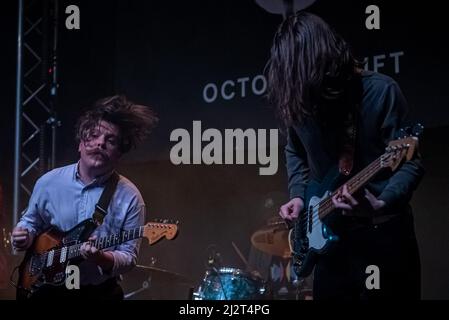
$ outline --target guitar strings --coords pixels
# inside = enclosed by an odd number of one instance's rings
[[[110,241],[111,242],[124,234],[125,232],[129,232],[135,233],[135,230],[139,229],[139,236],[140,238],[141,229],[145,226],[141,226],[132,230],[126,231],[125,231],[111,235],[111,236],[104,237],[94,240],[90,241],[86,241],[82,243],[78,243],[78,244],[61,247],[57,249],[54,249],[54,255],[58,255],[62,252],[63,248],[68,248],[66,249],[69,253],[70,251],[74,251],[78,254],[81,247],[84,243],[90,242],[91,244],[95,244],[95,246],[99,246],[97,245],[102,242],[109,242],[105,239],[113,237]],[[48,256],[48,253],[52,251],[53,250],[51,250],[39,255],[39,257]],[[134,240],[138,238],[133,238],[135,239],[129,239],[128,241]],[[72,247],[73,247],[72,250],[68,249]]]
[[[312,228],[316,227],[319,223],[320,219],[319,214],[319,210],[314,210],[321,205],[321,201],[320,203],[316,205],[313,207],[312,220]],[[322,202],[326,202],[322,204],[323,205],[322,210],[325,211],[336,209],[332,207],[334,206],[334,205],[332,201],[332,197],[335,196],[335,192],[328,197],[324,200]],[[380,167],[380,163],[372,163],[366,169],[363,175],[364,176],[371,175],[371,174],[376,172]],[[355,181],[353,183],[355,184],[359,181]],[[351,183],[351,179],[350,181],[347,183]],[[359,187],[361,186],[357,186],[357,188]]]
[[[80,248],[83,243],[90,242],[91,244],[95,244],[95,246],[98,246],[98,244],[104,242],[109,242],[105,239],[109,238],[113,238],[110,240],[112,243],[113,239],[119,239],[126,232],[128,232],[128,238],[131,233],[135,234],[136,230],[138,230],[138,234],[139,236],[132,239],[130,239],[126,240],[129,241],[134,240],[141,237],[142,232],[142,228],[145,228],[145,226],[150,225],[159,227],[164,228],[170,228],[170,226],[159,223],[151,223],[151,222],[147,224],[128,231],[123,231],[119,233],[114,234],[110,236],[104,237],[94,240],[63,247],[57,248],[59,249],[54,249],[54,255],[58,255],[62,252],[63,248],[67,248],[74,247],[72,251],[74,250],[77,254],[78,256]],[[51,253],[51,250],[39,255],[39,257],[47,256],[50,251]],[[122,241],[122,242],[119,241],[118,245],[120,243],[126,242],[126,241]],[[117,244],[113,244],[112,246],[117,245]],[[66,249],[69,251],[70,253],[70,249]]]
[[[316,227],[321,219],[320,220],[319,213],[320,206],[323,211],[328,210],[334,205],[332,201],[332,197],[334,197],[337,191],[335,191],[329,196],[312,207],[308,210],[312,210],[312,228]],[[362,171],[361,170],[362,177],[369,175],[381,168],[381,157],[375,160]],[[306,231],[309,224],[307,215],[306,213],[298,223],[300,228],[302,232]],[[351,183],[355,185],[359,182],[361,178],[354,180],[355,176],[346,183],[351,185]]]
[[[333,206],[332,197],[335,195],[336,191],[328,197],[312,207],[312,208],[308,210],[312,210],[312,229],[317,226],[320,220],[319,214],[319,210],[314,210],[322,206],[324,211],[329,210]],[[307,234],[307,230],[309,223],[308,224],[309,219],[307,214],[298,217],[299,221],[297,222],[298,226],[297,229],[295,224],[294,234],[295,232],[295,239],[298,239]],[[381,157],[374,161],[361,172],[362,176],[369,175],[377,170],[381,167]],[[354,184],[360,181],[361,177],[353,182]],[[347,183],[351,183],[354,177],[347,182]],[[297,232],[301,232],[300,236],[298,236]]]

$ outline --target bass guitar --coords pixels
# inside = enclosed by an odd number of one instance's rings
[[[311,181],[306,188],[304,203],[305,203],[304,210],[300,212],[299,216],[295,221],[289,233],[289,243],[293,261],[293,267],[298,277],[304,278],[310,275],[320,255],[326,254],[330,250],[332,246],[340,238],[329,227],[327,221],[335,209],[332,199],[335,195],[342,191],[344,183],[347,185],[348,191],[351,195],[355,193],[359,190],[375,176],[381,171],[388,168],[394,171],[405,161],[412,159],[418,144],[418,137],[413,135],[391,141],[383,154],[358,173],[342,184],[343,178],[339,171],[338,167],[333,167],[321,182]]]

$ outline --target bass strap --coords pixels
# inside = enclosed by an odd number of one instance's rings
[[[344,123],[344,130],[342,147],[339,158],[339,172],[343,175],[347,176],[350,175],[353,169],[354,157],[357,129],[357,115],[358,105],[356,105],[354,109],[348,113],[347,117]]]

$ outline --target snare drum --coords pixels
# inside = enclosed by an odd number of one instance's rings
[[[194,300],[253,300],[262,299],[265,293],[265,284],[262,279],[254,275],[235,268],[221,268],[217,270],[208,270],[201,284],[198,289],[193,295]]]

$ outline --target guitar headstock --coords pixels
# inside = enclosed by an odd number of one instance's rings
[[[160,219],[153,221],[146,224],[144,226],[143,236],[148,239],[150,245],[154,244],[160,240],[164,237],[169,240],[173,240],[177,236],[178,232],[178,226],[179,222],[166,219]]]
[[[415,126],[414,125],[413,129],[409,128],[401,131],[409,135],[398,139],[391,141],[385,151],[381,158],[381,167],[390,167],[392,171],[396,170],[397,168],[403,160],[407,161],[411,160],[418,147],[418,135],[422,134],[423,126],[419,124]]]

